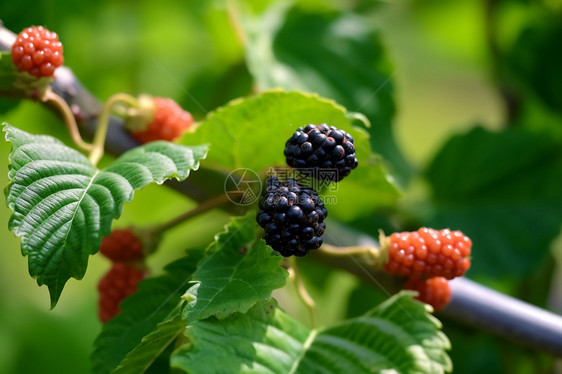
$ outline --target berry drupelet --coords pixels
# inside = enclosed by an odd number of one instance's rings
[[[326,124],[317,125],[309,124],[304,128],[300,127],[286,143],[284,152],[286,159],[288,165],[297,169],[305,175],[314,177],[320,180],[324,180],[339,181],[350,174],[351,170],[357,168],[358,162],[355,156],[354,138],[346,132],[333,126],[328,127]]]
[[[285,257],[293,255],[300,257],[306,255],[310,250],[319,248],[323,242],[322,237],[326,226],[323,221],[327,216],[327,210],[315,190],[301,186],[292,178],[283,183],[273,176],[267,180],[267,188],[263,197],[260,201],[260,210],[257,215],[257,222],[265,231],[264,239],[268,245]]]

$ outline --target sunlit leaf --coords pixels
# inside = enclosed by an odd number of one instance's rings
[[[134,149],[126,153],[104,170],[99,170],[83,155],[50,136],[33,135],[13,127],[5,125],[6,139],[12,143],[12,150],[9,156],[9,174],[10,183],[6,190],[6,202],[13,212],[8,226],[21,240],[22,255],[29,257],[29,271],[39,285],[47,284],[51,297],[51,306],[55,307],[66,281],[72,277],[80,280],[86,271],[88,256],[98,251],[102,237],[108,235],[111,229],[112,220],[120,215],[125,202],[132,201],[134,190],[141,189],[151,182],[162,183],[169,178],[186,179],[191,170],[198,168],[199,160],[206,156],[207,146],[188,147],[165,142],[154,142]]]
[[[224,318],[236,312],[244,312],[251,308],[257,301],[269,298],[273,290],[283,286],[288,273],[281,265],[282,258],[262,241],[258,235],[259,228],[255,221],[255,214],[250,214],[244,217],[234,219],[228,226],[226,231],[218,235],[214,243],[207,249],[206,256],[201,262],[191,280],[195,283],[184,296],[188,302],[183,313],[185,320],[189,322],[213,316]]]
[[[288,171],[283,153],[286,142],[297,128],[311,123],[316,124],[326,123],[345,130],[354,137],[359,166],[341,183],[332,186],[325,192],[331,196],[327,202],[337,202],[338,206],[333,206],[330,211],[333,216],[346,220],[368,214],[378,207],[392,205],[398,197],[398,191],[385,171],[380,157],[372,153],[368,134],[364,129],[353,126],[353,115],[331,100],[325,99],[312,94],[274,90],[250,98],[236,100],[210,113],[195,133],[187,135],[184,140],[197,143],[212,143],[213,149],[203,165],[221,170],[248,169],[263,177],[272,165],[278,168],[278,172]],[[354,209],[350,209],[346,204],[352,204]]]
[[[328,373],[332,374],[396,372],[409,372],[435,374],[450,372],[452,368],[451,362],[445,350],[451,348],[448,339],[439,331],[440,323],[428,313],[424,305],[412,299],[411,293],[403,292],[386,301],[364,315],[323,329],[309,331],[281,310],[274,300],[257,304],[245,314],[237,314],[222,320],[211,318],[194,322],[185,332],[187,342],[170,357],[172,366],[190,373],[276,373],[280,374],[295,373]]]

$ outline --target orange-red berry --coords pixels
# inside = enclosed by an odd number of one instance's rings
[[[115,262],[98,284],[99,297],[98,308],[98,315],[101,321],[105,323],[117,315],[120,311],[119,305],[121,301],[135,292],[138,284],[145,276],[145,271],[141,269],[123,263]]]
[[[384,267],[387,273],[415,278],[428,278],[442,276],[448,279],[463,275],[470,266],[470,256],[472,241],[460,231],[452,231],[448,229],[438,230],[427,228],[421,228],[413,232],[394,233],[388,238],[383,239],[383,249],[386,245],[388,252],[388,260]]]
[[[141,260],[144,256],[142,243],[131,229],[116,229],[107,237],[103,238],[101,243],[100,252],[109,259],[116,262],[131,262]]]
[[[417,299],[432,306],[436,312],[438,311],[448,304],[451,298],[451,291],[447,279],[443,277],[434,277],[426,279],[420,279],[410,278],[403,288],[418,291]]]
[[[190,113],[182,109],[174,100],[167,98],[154,97],[153,100],[155,107],[155,115],[153,121],[144,130],[131,132],[132,136],[142,143],[146,143],[157,140],[162,140],[173,141],[181,136],[193,123],[193,119]]]
[[[41,26],[29,27],[20,32],[16,38],[11,50],[12,54],[12,61],[17,67],[19,71],[26,71],[30,74],[36,77],[50,77],[54,75],[55,69],[62,65],[64,60],[63,55],[63,47],[56,34]]]

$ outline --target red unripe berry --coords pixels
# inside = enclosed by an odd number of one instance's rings
[[[56,34],[41,26],[29,27],[20,32],[16,38],[11,50],[12,54],[12,61],[17,67],[19,71],[26,71],[30,74],[38,78],[45,77],[50,77],[54,75],[55,69],[62,65],[64,60],[63,55],[63,47]]]
[[[470,266],[470,261],[469,257],[472,243],[470,239],[461,232],[444,229],[439,231],[428,228],[422,228],[413,232],[394,233],[389,237],[381,238],[382,250],[388,250],[388,259],[383,268],[391,274],[416,278],[444,277],[448,279],[464,275]]]
[[[145,276],[145,271],[141,269],[122,263],[116,262],[98,283],[99,299],[98,308],[98,315],[101,321],[105,323],[117,315],[120,311],[119,305],[123,299],[129,296],[137,290],[137,285]]]
[[[193,123],[193,119],[190,113],[182,109],[174,100],[167,98],[154,97],[153,100],[155,107],[155,113],[153,121],[142,131],[131,131],[132,136],[142,143],[146,143],[157,140],[162,140],[173,141],[181,136]]]
[[[117,229],[112,231],[110,235],[102,239],[100,251],[106,257],[115,262],[131,262],[141,260],[144,256],[142,243],[131,229]]]
[[[438,311],[448,304],[451,298],[451,291],[447,279],[443,277],[434,277],[426,279],[418,279],[410,278],[403,288],[418,291],[417,299],[432,306],[436,312]]]

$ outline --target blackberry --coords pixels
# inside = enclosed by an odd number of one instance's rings
[[[327,210],[314,189],[301,186],[293,179],[289,179],[284,183],[273,176],[267,180],[267,188],[263,197],[260,201],[260,210],[257,215],[257,222],[265,231],[264,239],[268,245],[285,257],[293,255],[301,257],[307,254],[310,250],[319,248],[323,242],[322,237],[326,226],[323,221],[327,216]]]
[[[351,170],[355,169],[358,165],[358,161],[355,156],[354,138],[344,131],[332,126],[329,127],[325,124],[317,125],[309,124],[303,129],[301,126],[286,143],[284,152],[286,159],[288,165],[297,169],[306,176],[311,176],[319,180],[339,181],[350,174]]]

